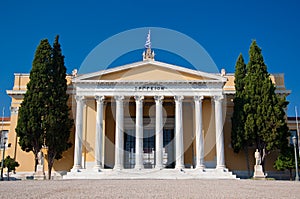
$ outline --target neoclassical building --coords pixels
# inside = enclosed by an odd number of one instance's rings
[[[73,74],[67,76],[70,98],[69,103],[75,124],[70,137],[73,146],[63,154],[63,158],[54,164],[54,170],[61,173],[68,173],[63,178],[97,178],[101,179],[130,178],[235,178],[234,174],[243,175],[247,173],[246,159],[243,153],[235,154],[230,144],[231,140],[231,120],[233,109],[233,98],[235,93],[234,82],[234,74],[228,74],[223,70],[217,74],[208,73],[162,62],[155,61],[153,53],[149,47],[144,54],[142,61],[87,74]],[[24,152],[19,147],[15,131],[18,117],[18,109],[26,91],[26,85],[29,80],[29,74],[15,74],[14,88],[6,93],[12,97],[11,110],[11,121],[8,141],[12,145],[7,150],[10,155],[16,158],[20,165],[17,172],[34,172],[34,161],[33,154]],[[291,92],[285,89],[283,74],[272,74],[271,78],[278,94],[287,95]],[[266,172],[276,174],[273,165],[276,155],[267,156]],[[249,155],[250,165],[254,164],[253,150]]]

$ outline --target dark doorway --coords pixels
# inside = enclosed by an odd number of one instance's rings
[[[155,166],[155,133],[154,129],[144,129],[143,148],[143,153],[144,151],[143,158],[144,168],[154,168]],[[167,168],[174,168],[175,166],[175,159],[174,136],[174,129],[164,129],[163,134],[163,163],[166,169]],[[124,168],[130,169],[135,167],[135,151],[136,153],[135,146],[136,141],[135,138],[135,130],[126,130],[125,134],[124,135]]]

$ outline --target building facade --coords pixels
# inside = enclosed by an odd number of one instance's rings
[[[235,154],[230,144],[231,138],[231,119],[233,111],[234,83],[234,74],[228,74],[223,70],[218,74],[208,73],[166,63],[156,61],[150,48],[143,54],[143,61],[104,70],[87,74],[73,74],[67,76],[70,97],[69,104],[75,124],[70,137],[73,146],[63,154],[63,158],[54,163],[54,170],[58,172],[69,172],[64,178],[133,178],[137,176],[144,178],[199,178],[208,177],[231,178],[236,177],[229,171],[233,171],[240,176],[247,173],[246,159],[243,153]],[[15,74],[14,88],[6,93],[12,97],[11,112],[11,123],[8,141],[12,145],[6,151],[20,163],[19,172],[34,172],[34,154],[22,151],[17,143],[15,129],[18,117],[18,109],[26,91],[26,85],[29,80],[29,74]],[[276,92],[283,95],[287,95],[291,92],[285,89],[283,74],[270,75],[272,80],[276,87]],[[273,165],[276,154],[267,157],[266,172],[275,172]],[[254,147],[249,154],[250,165],[254,165]]]

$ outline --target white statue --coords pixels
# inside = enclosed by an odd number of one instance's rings
[[[74,69],[72,72],[72,76],[75,77],[76,77],[78,72],[77,69]]]
[[[261,156],[257,148],[254,155],[256,161],[256,165],[261,165]]]
[[[38,163],[39,165],[43,165],[44,163],[44,156],[42,151],[39,151],[37,155]]]

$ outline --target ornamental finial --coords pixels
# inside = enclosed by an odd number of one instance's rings
[[[151,50],[151,32],[149,29],[149,32],[148,32],[146,41],[145,46],[146,49],[150,48]]]
[[[151,50],[151,34],[150,29],[147,35],[145,46],[146,50],[143,53],[143,61],[148,60],[154,60],[154,55],[155,57],[154,51]]]

